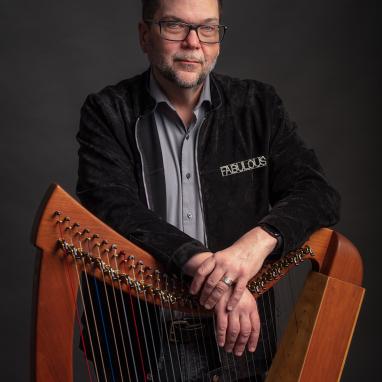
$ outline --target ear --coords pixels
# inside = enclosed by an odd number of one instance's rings
[[[147,53],[147,47],[149,43],[149,37],[150,39],[149,33],[150,31],[149,30],[150,26],[146,23],[142,21],[140,21],[138,25],[139,39],[140,44],[141,48],[144,53]]]

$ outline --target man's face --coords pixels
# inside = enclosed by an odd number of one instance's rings
[[[144,23],[140,25],[140,40],[143,51],[147,54],[152,67],[156,76],[161,76],[170,81],[183,88],[191,88],[200,85],[214,67],[220,51],[220,44],[206,44],[200,42],[195,30],[191,30],[187,38],[183,41],[169,41],[162,38],[160,32],[159,25],[155,24],[148,25]],[[219,11],[218,0],[161,0],[161,5],[153,17],[154,21],[174,20],[192,24],[219,24]]]

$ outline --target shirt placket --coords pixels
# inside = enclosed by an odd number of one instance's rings
[[[192,236],[195,234],[195,221],[196,217],[195,204],[195,179],[196,181],[195,172],[195,167],[193,151],[194,147],[193,142],[194,142],[195,128],[194,130],[195,119],[184,134],[181,150],[181,163],[182,195],[182,215],[184,232]]]

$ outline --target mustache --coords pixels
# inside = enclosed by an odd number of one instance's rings
[[[199,63],[203,63],[204,62],[203,58],[189,55],[176,55],[172,58],[176,61],[190,61]]]

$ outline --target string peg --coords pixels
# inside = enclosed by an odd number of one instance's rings
[[[96,233],[92,235],[92,239],[95,239],[100,237],[98,233],[97,235]]]
[[[70,217],[69,216],[65,216],[63,220],[63,222],[69,222],[70,221]]]
[[[61,214],[61,212],[57,210],[56,210],[53,215],[54,217],[62,215]]]
[[[108,243],[108,241],[104,239],[103,241],[102,239],[101,245],[107,245]]]
[[[140,265],[139,274],[143,274],[145,271],[143,267],[144,264],[142,260],[141,259],[138,263],[139,267]]]
[[[118,248],[117,244],[112,244],[111,247],[112,250],[114,250]]]
[[[78,227],[80,227],[80,224],[78,222],[74,222],[76,223],[73,223],[73,228]]]
[[[88,228],[84,228],[83,232],[82,233],[82,234],[89,233],[90,233],[90,230]]]

